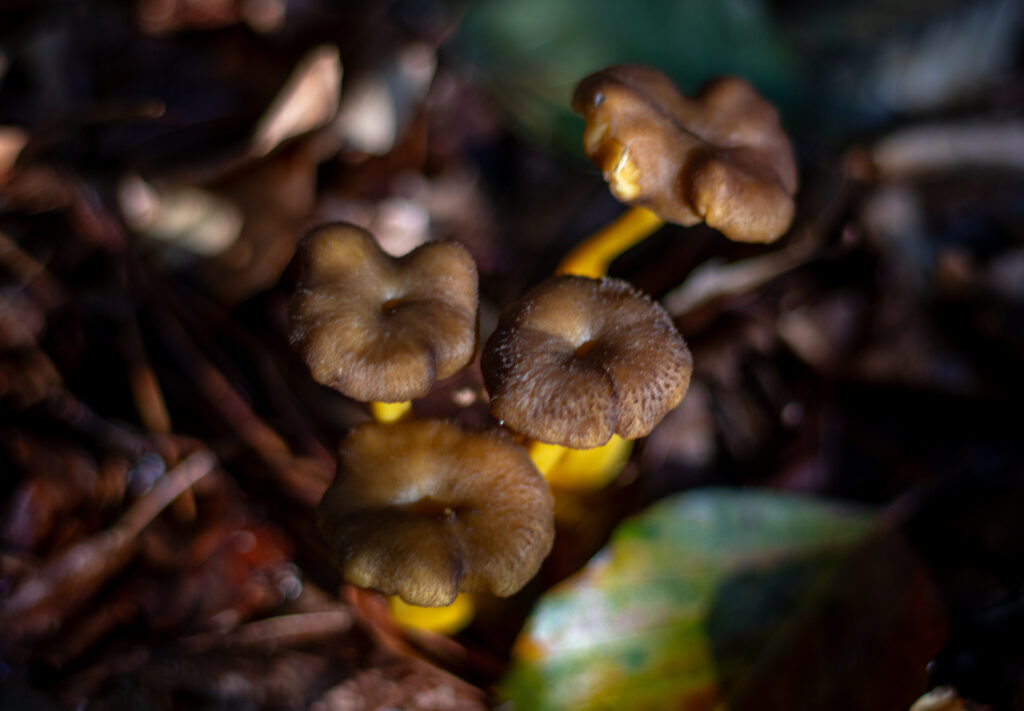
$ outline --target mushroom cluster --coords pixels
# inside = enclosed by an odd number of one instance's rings
[[[438,419],[368,423],[350,432],[339,447],[337,476],[318,507],[318,522],[347,581],[394,595],[413,605],[448,606],[460,591],[486,590],[503,597],[516,592],[534,575],[551,548],[554,533],[552,496],[523,447],[496,433],[472,433]],[[474,358],[477,339],[477,267],[467,251],[456,243],[428,243],[397,259],[385,254],[369,231],[337,222],[314,229],[300,243],[301,276],[289,307],[289,337],[317,381],[356,399],[373,403],[406,401],[427,394],[435,380],[454,374]]]
[[[317,381],[371,405],[376,421],[354,428],[340,445],[336,478],[318,506],[318,523],[347,582],[395,595],[411,605],[446,606],[467,590],[511,596],[536,574],[554,539],[553,495],[541,473],[560,483],[608,482],[629,456],[629,440],[646,436],[685,397],[693,366],[688,348],[663,308],[626,282],[606,276],[610,260],[638,234],[668,219],[690,225],[702,219],[734,239],[769,242],[789,227],[797,178],[791,150],[773,109],[741,80],[729,79],[710,84],[695,100],[684,99],[664,75],[642,67],[613,67],[586,78],[577,88],[573,106],[587,118],[585,145],[620,200],[640,206],[622,221],[629,229],[608,231],[605,243],[570,254],[558,272],[506,308],[482,352],[481,367],[497,427],[471,432],[443,419],[409,419],[411,400],[428,394],[434,382],[466,367],[476,355],[478,290],[477,267],[466,250],[453,242],[428,243],[397,259],[386,254],[369,232],[349,224],[333,223],[313,230],[300,243],[301,277],[289,307],[290,339]],[[560,476],[559,461],[569,468]]]

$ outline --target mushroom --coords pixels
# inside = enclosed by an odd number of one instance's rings
[[[477,270],[473,259],[463,247],[453,242],[428,243],[397,259],[386,254],[369,232],[350,224],[336,223],[315,228],[300,243],[302,276],[289,306],[290,341],[303,356],[316,380],[360,401],[400,402],[425,395],[435,380],[454,374],[473,359],[477,341]]]
[[[458,592],[487,590],[500,597],[516,593],[536,572],[551,549],[554,535],[553,500],[548,486],[532,464],[525,450],[499,431],[475,433],[441,420],[415,420],[391,424],[368,423],[355,428],[340,445],[337,476],[323,497],[318,510],[318,521],[338,566],[348,582],[398,596],[412,605],[437,606],[452,604]]]
[[[780,125],[778,113],[748,82],[730,76],[706,84],[693,100],[685,98],[666,75],[649,67],[618,65],[592,74],[579,83],[573,97],[573,109],[586,119],[584,145],[587,155],[601,168],[613,194],[624,203],[647,207],[663,220],[687,226],[703,221],[735,241],[772,242],[787,230],[793,218],[797,173],[792,147]]]
[[[595,279],[568,275],[549,278],[510,306],[502,314],[497,328],[485,345],[482,358],[483,375],[490,397],[491,413],[509,427],[539,441],[580,449],[602,446],[615,434],[629,440],[645,436],[684,398],[693,368],[690,353],[665,310],[624,281],[610,278]]]

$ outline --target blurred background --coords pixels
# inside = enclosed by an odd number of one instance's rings
[[[1024,201],[1024,6],[1013,0],[674,1],[546,0],[331,2],[324,0],[10,0],[0,5],[0,708],[9,709],[230,709],[715,708],[1024,709]],[[478,599],[475,619],[454,637],[398,625],[382,597],[341,584],[311,513],[333,475],[336,443],[368,415],[365,406],[315,384],[287,343],[286,306],[297,276],[291,257],[305,230],[338,219],[368,227],[393,255],[438,238],[466,245],[480,267],[482,340],[505,305],[549,274],[571,247],[623,211],[581,150],[582,120],[568,109],[574,84],[585,75],[617,62],[649,64],[669,74],[685,93],[724,73],[745,77],[778,107],[801,166],[796,223],[775,246],[733,244],[709,228],[667,226],[617,260],[610,270],[660,300],[691,347],[696,367],[689,394],[601,490],[557,493],[558,541],[539,577],[510,601]],[[414,413],[491,426],[477,365],[437,385]]]

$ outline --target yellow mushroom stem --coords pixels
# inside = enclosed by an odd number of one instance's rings
[[[597,278],[605,276],[612,261],[633,246],[639,243],[662,226],[665,222],[653,212],[643,207],[631,207],[611,223],[586,239],[569,252],[556,269],[556,274],[569,274]]]
[[[395,621],[403,627],[429,631],[447,635],[454,634],[467,626],[474,616],[475,608],[472,595],[465,593],[459,593],[450,605],[439,607],[426,607],[408,604],[396,595],[388,598],[390,610]]]
[[[375,421],[386,424],[400,421],[410,414],[412,410],[412,401],[404,401],[391,403],[374,401],[370,403],[370,411]]]
[[[606,485],[618,475],[628,459],[633,443],[614,434],[607,444],[593,449],[579,450],[532,440],[527,448],[535,465],[551,486],[578,491],[595,490]],[[664,221],[653,212],[643,207],[631,207],[612,222],[586,239],[567,254],[556,269],[556,273],[600,278],[605,276],[612,261],[664,225]]]
[[[528,446],[528,452],[535,465],[552,487],[572,491],[592,491],[604,487],[618,475],[627,462],[632,449],[633,442],[613,434],[608,443],[596,448],[581,450],[531,440]]]

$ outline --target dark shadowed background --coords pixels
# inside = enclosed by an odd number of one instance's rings
[[[676,1],[534,0],[331,2],[324,0],[7,0],[0,15],[0,709],[471,709],[476,708],[897,709],[948,709],[1024,709],[1024,54],[1024,6],[1013,0]],[[774,246],[733,244],[710,228],[667,226],[617,260],[610,271],[661,300],[690,346],[696,367],[689,393],[602,491],[559,495],[556,547],[538,577],[510,601],[481,599],[472,624],[453,638],[398,628],[381,596],[342,584],[313,521],[313,509],[332,477],[338,440],[368,416],[363,405],[315,384],[287,343],[286,304],[298,276],[291,259],[301,234],[319,223],[345,219],[373,230],[386,250],[401,254],[430,239],[456,239],[468,248],[481,270],[481,336],[489,334],[502,307],[549,274],[570,247],[623,211],[581,149],[582,122],[568,107],[576,81],[616,62],[652,64],[689,92],[723,73],[744,76],[778,107],[798,155],[801,181],[795,226]],[[477,365],[436,385],[413,411],[492,427]]]

